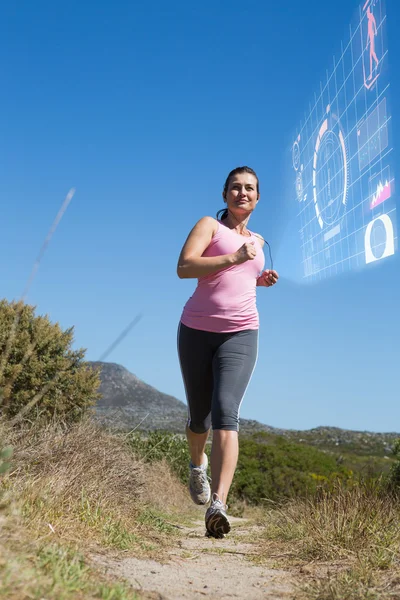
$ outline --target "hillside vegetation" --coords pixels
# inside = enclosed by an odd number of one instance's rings
[[[388,477],[396,461],[394,452],[388,461],[377,457],[373,460],[369,457],[367,461],[357,455],[348,454],[345,458],[336,454],[303,444],[292,442],[283,437],[265,433],[239,437],[240,449],[238,465],[231,491],[231,501],[241,504],[257,505],[284,500],[288,498],[309,496],[314,494],[321,488],[329,488],[335,480],[340,480],[344,486],[352,486],[359,480],[377,480],[383,477]],[[186,441],[183,436],[161,431],[147,433],[135,432],[127,435],[127,440],[133,450],[147,462],[153,463],[165,459],[182,482],[186,482],[189,457]],[[210,443],[205,450],[209,453]]]
[[[130,600],[147,596],[131,579],[130,584],[98,570],[91,557],[96,553],[108,557],[137,556],[143,559],[165,559],[169,548],[179,548],[184,525],[204,514],[190,503],[186,488],[189,456],[184,436],[162,431],[131,432],[108,430],[93,421],[92,406],[97,394],[98,373],[84,361],[84,350],[71,351],[72,329],[65,331],[45,318],[35,316],[33,308],[5,302],[0,303],[1,418],[0,423],[0,599],[73,600],[77,599]],[[250,523],[241,535],[252,546],[251,560],[300,574],[296,598],[310,600],[400,599],[400,442],[393,437],[390,448],[377,446],[375,456],[362,438],[359,446],[346,445],[347,451],[338,453],[331,439],[301,439],[268,431],[258,431],[240,437],[240,457],[230,500],[230,514],[246,515]]]

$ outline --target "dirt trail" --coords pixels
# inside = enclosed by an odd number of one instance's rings
[[[136,558],[111,559],[104,556],[93,556],[95,564],[108,574],[124,578],[140,593],[144,593],[145,597],[163,600],[200,599],[208,598],[221,600],[234,598],[250,600],[268,599],[275,600],[294,598],[294,575],[288,571],[273,569],[255,564],[251,557],[257,555],[257,544],[248,542],[251,537],[252,529],[251,524],[242,519],[231,518],[232,532],[223,540],[208,539],[204,535],[204,521],[195,523],[193,528],[182,528],[182,534],[175,547],[170,549],[164,563]]]

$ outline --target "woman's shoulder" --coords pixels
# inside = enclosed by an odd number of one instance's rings
[[[219,227],[219,221],[216,219],[210,216],[203,216],[196,224],[196,228],[206,229],[210,231],[212,231],[213,235],[218,231]]]

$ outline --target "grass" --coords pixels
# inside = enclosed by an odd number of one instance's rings
[[[11,471],[3,477],[3,490],[18,498],[22,516],[32,532],[39,538],[51,530],[61,539],[73,544],[77,542],[88,547],[97,544],[118,550],[137,549],[142,553],[163,547],[177,530],[168,523],[174,520],[178,507],[181,513],[189,512],[189,504],[180,484],[170,472],[166,464],[145,465],[136,459],[124,439],[103,430],[89,422],[84,422],[65,431],[53,427],[36,431],[31,429],[25,432],[9,432],[14,449]],[[163,482],[163,496],[161,504],[159,497],[159,488],[161,477]]]
[[[273,542],[281,542],[285,557],[282,562],[290,566],[310,564],[320,573],[313,582],[301,587],[299,598],[313,600],[353,600],[364,598],[400,598],[400,506],[397,497],[389,494],[379,482],[360,482],[350,489],[344,489],[338,481],[330,491],[322,490],[318,496],[308,499],[290,501],[280,508],[269,510],[263,520],[264,557],[268,557]],[[327,564],[333,566],[330,573],[323,569]]]
[[[177,478],[187,469],[186,450],[179,439],[153,436],[150,448],[147,441],[105,431],[85,421],[68,428],[54,424],[46,428],[12,429],[0,423],[0,448],[8,448],[0,457],[1,476],[0,483],[0,599],[67,600],[77,599],[132,600],[141,596],[123,582],[106,579],[89,561],[89,554],[98,552],[161,558],[169,546],[179,541],[179,526],[189,522],[199,514],[189,501],[187,492]],[[290,570],[312,564],[313,578],[302,578],[295,597],[301,600],[356,600],[367,599],[400,600],[400,504],[397,497],[390,494],[381,481],[343,482],[339,479],[306,499],[292,498],[283,503],[269,502],[270,509],[246,506],[245,500],[237,504],[237,512],[244,512],[259,524],[256,540],[253,528],[249,533],[254,550],[250,558],[256,562],[276,560],[276,565]],[[222,548],[213,550],[222,555],[233,552]],[[167,460],[168,452],[172,461],[172,469]],[[156,456],[150,461],[149,450]]]
[[[13,452],[4,453],[1,464],[8,463],[0,480],[0,598],[11,600],[23,598],[64,600],[77,599],[131,600],[140,597],[123,583],[108,581],[93,568],[88,558],[90,552],[107,551],[130,553],[136,556],[158,558],[175,541],[178,530],[175,524],[179,513],[189,520],[194,514],[181,484],[162,461],[153,466],[139,462],[124,438],[101,429],[87,420],[69,428],[53,425],[39,430],[34,427],[24,430],[11,429],[0,422],[0,447],[13,447]],[[163,487],[163,495],[160,499],[160,480]]]
[[[400,598],[400,576],[395,574],[392,576],[384,575],[374,572],[367,566],[361,564],[356,567],[348,569],[334,577],[327,577],[308,584],[304,586],[302,596],[307,599],[324,600],[395,600]]]
[[[114,600],[135,600],[140,597],[124,582],[114,582],[108,579],[89,564],[79,546],[71,546],[52,540],[47,536],[41,539],[36,539],[26,527],[26,519],[22,518],[15,502],[3,494],[0,515],[0,599],[9,600],[43,600],[89,600],[93,599]]]
[[[135,600],[140,597],[124,583],[106,581],[102,575],[87,565],[83,555],[73,548],[68,548],[55,544],[49,544],[29,550],[14,544],[14,553],[7,552],[7,558],[2,561],[0,567],[0,598],[7,600],[19,600],[23,598],[65,600],[93,599],[114,600]]]
[[[299,597],[308,600],[395,600],[400,598],[400,575],[396,574],[390,576],[374,572],[367,566],[361,564],[355,567],[347,569],[333,577],[329,576],[318,580],[309,584],[305,585]]]

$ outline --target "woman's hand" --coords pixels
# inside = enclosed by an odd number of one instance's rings
[[[244,244],[240,248],[233,254],[234,264],[241,264],[249,260],[253,260],[256,256],[256,250],[254,242],[249,242]]]
[[[279,278],[279,277],[278,273],[274,270],[266,270],[261,274],[257,280],[257,286],[268,287],[270,287],[276,284]]]

